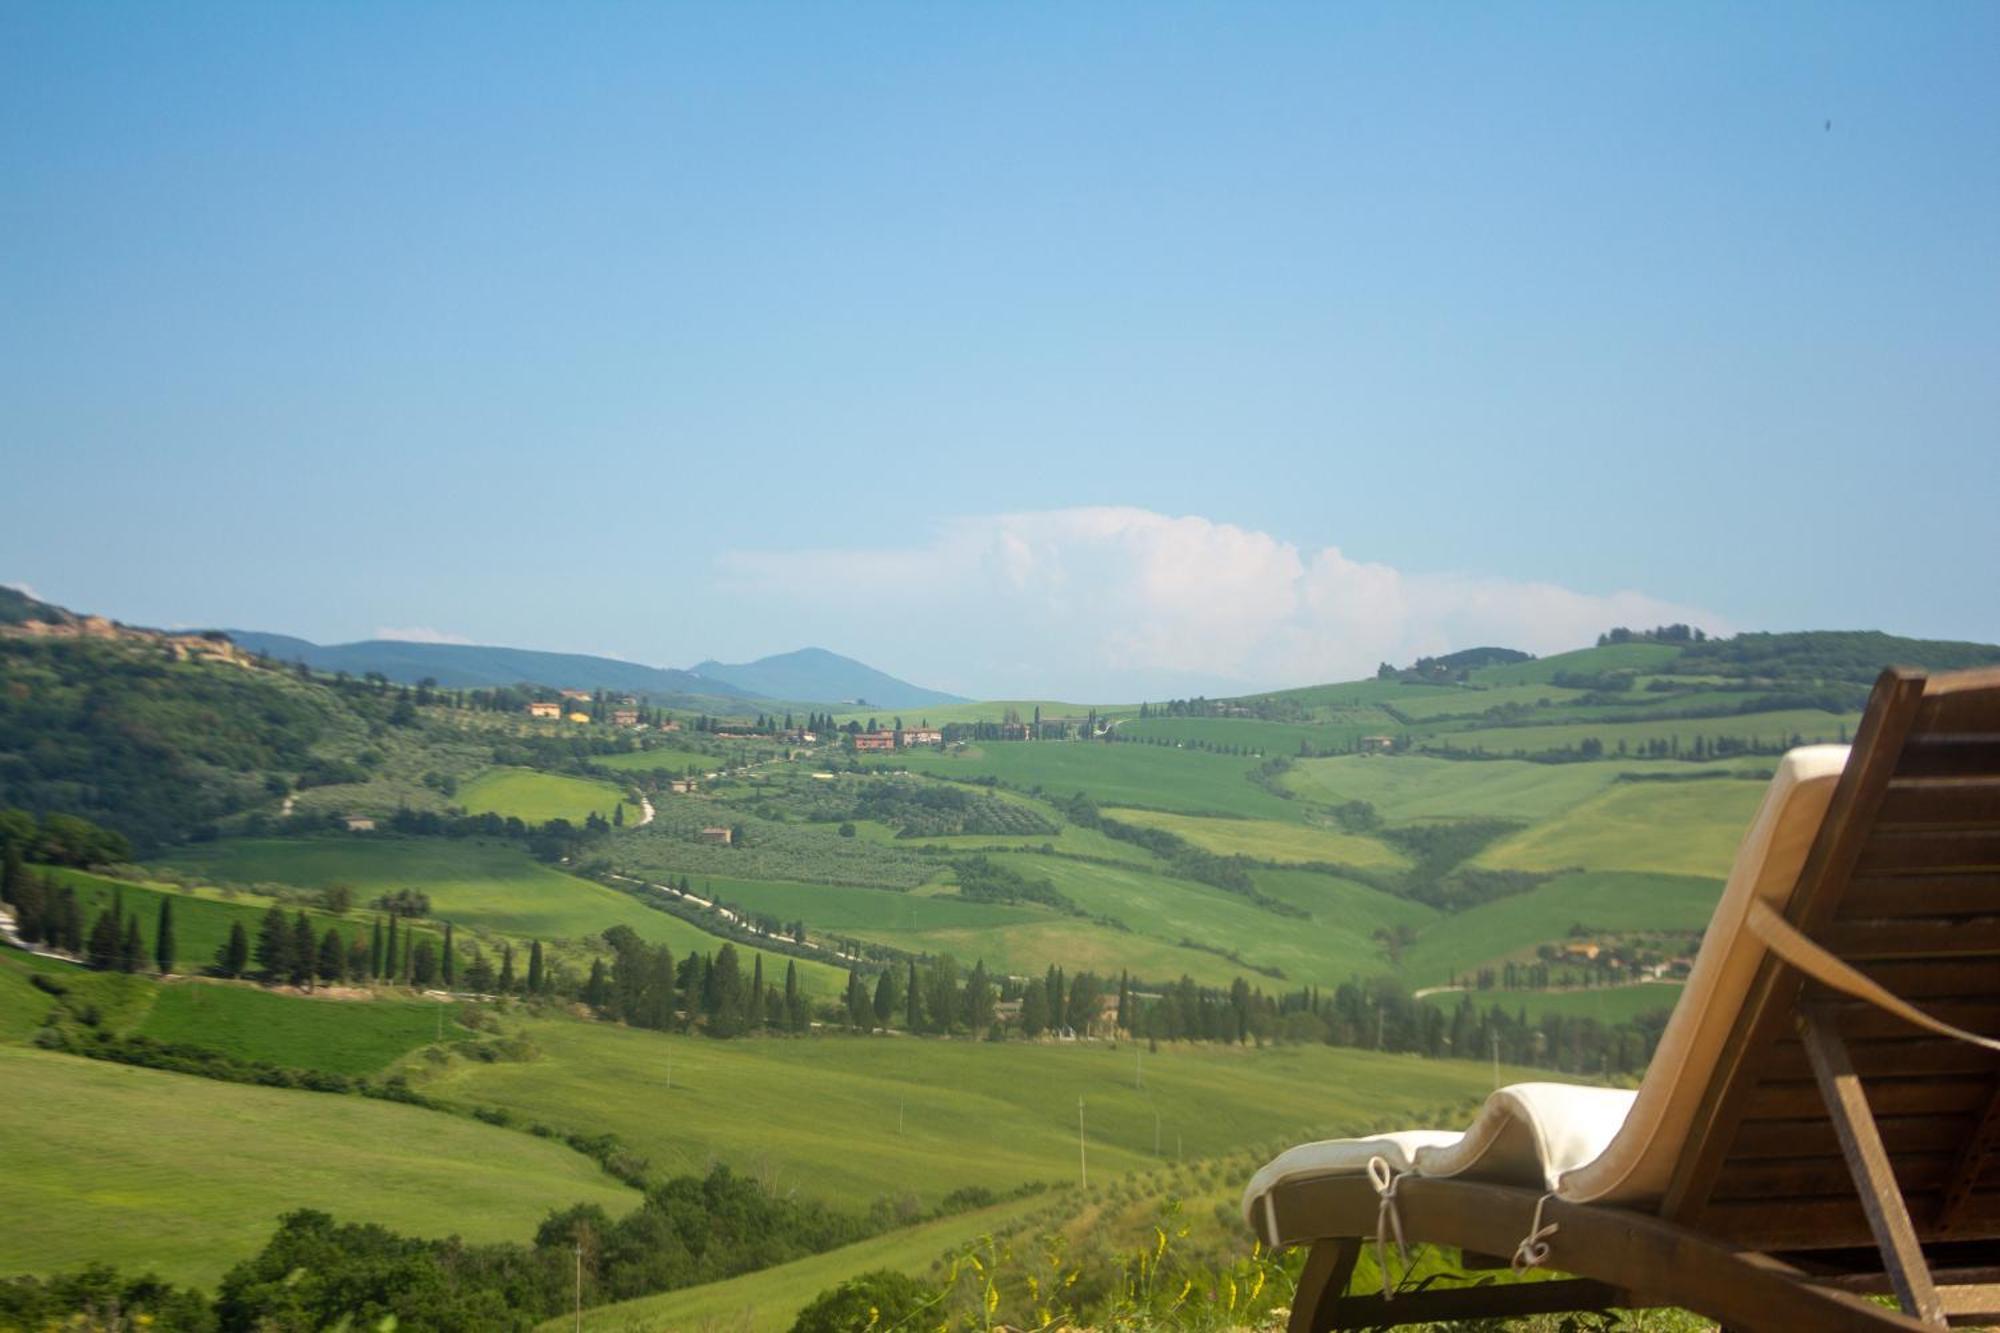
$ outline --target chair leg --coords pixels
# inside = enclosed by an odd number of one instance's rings
[[[1317,1240],[1310,1250],[1296,1289],[1288,1324],[1288,1333],[1325,1333],[1332,1329],[1335,1304],[1343,1295],[1358,1260],[1361,1244],[1359,1237]]]

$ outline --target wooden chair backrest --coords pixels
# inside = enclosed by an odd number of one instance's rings
[[[1927,1243],[2000,1238],[2000,1054],[1924,1032],[1871,1006],[1830,991],[1773,957],[1765,961],[1717,1065],[1662,1211],[1671,1220],[1763,1250],[1800,1251],[1871,1246],[1871,1232],[1797,1030],[1802,1004],[1826,1016],[1849,1049],[1919,1238]],[[1879,678],[1821,829],[1804,865],[1787,917],[1800,930],[1892,991],[1949,1023],[1986,1035],[2000,1035],[2000,668],[1934,676],[1894,668]]]

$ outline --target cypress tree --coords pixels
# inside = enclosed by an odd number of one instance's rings
[[[4,853],[0,853],[0,899],[12,904],[19,904],[28,877],[19,840],[9,838],[5,844]]]
[[[908,973],[906,981],[906,1029],[913,1034],[920,1031],[923,1017],[916,965],[915,961],[911,960],[908,966]]]
[[[450,989],[456,984],[456,974],[453,924],[446,922],[441,961],[441,977],[445,989]]]
[[[145,946],[140,930],[138,917],[136,913],[127,917],[118,963],[120,970],[134,974],[142,967],[145,959]]]
[[[250,948],[247,932],[240,920],[232,923],[229,939],[218,950],[216,962],[218,971],[225,977],[236,978],[242,975],[249,962]]]
[[[895,1012],[897,999],[895,982],[897,974],[893,967],[885,967],[879,975],[873,998],[873,1007],[877,1023],[886,1028]]]
[[[795,960],[788,960],[784,991],[784,1002],[787,1027],[794,1032],[804,1031],[808,1020],[800,990]]]
[[[266,981],[274,983],[284,980],[290,970],[291,944],[291,931],[282,909],[274,905],[266,913],[261,923],[255,953],[257,964]]]
[[[48,937],[53,941],[57,928],[53,904],[49,899],[44,881],[38,877],[22,873],[7,895],[8,901],[14,905],[17,932],[26,942],[33,943]],[[7,849],[10,858],[18,858],[12,843]]]
[[[289,961],[288,976],[292,984],[310,987],[316,964],[319,941],[305,912],[299,911],[295,917],[292,928],[292,943]]]
[[[154,952],[158,971],[163,975],[171,973],[175,959],[176,945],[174,932],[171,897],[163,895],[160,902]]]
[[[378,978],[393,982],[399,976],[398,957],[398,918],[393,912],[389,917],[383,966],[378,971]]]
[[[585,988],[583,997],[586,1003],[595,1008],[601,1008],[604,1004],[607,992],[607,984],[604,966],[602,958],[594,958]]]
[[[527,987],[529,994],[540,994],[543,990],[545,981],[542,943],[538,939],[532,940],[528,966]]]
[[[118,926],[109,907],[100,912],[89,933],[86,960],[91,967],[102,969],[110,969],[118,964],[120,946]]]
[[[384,959],[384,936],[381,918],[374,919],[370,951],[368,976],[370,980],[378,979],[383,975]]]
[[[747,1009],[748,1022],[753,1029],[762,1026],[765,1010],[762,954],[754,954],[753,977]]]
[[[503,941],[503,952],[501,966],[498,977],[498,990],[503,993],[512,993],[515,988],[513,953],[511,942]]]
[[[72,887],[64,886],[60,889],[61,907],[62,947],[72,954],[79,955],[83,952],[84,942],[81,901]],[[45,878],[43,885],[46,894],[50,889],[50,882]]]
[[[437,950],[432,940],[427,937],[416,942],[409,951],[411,984],[419,988],[428,988],[437,977]]]
[[[316,969],[319,980],[329,983],[336,983],[345,979],[346,965],[346,948],[336,928],[329,927],[320,940]]]

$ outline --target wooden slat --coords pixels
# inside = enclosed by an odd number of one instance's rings
[[[1832,1127],[1822,1114],[1796,1120],[1745,1121],[1740,1126],[1731,1145],[1728,1162],[1731,1169],[1741,1162],[1794,1156],[1839,1154],[1838,1142]],[[1892,1153],[1916,1153],[1953,1150],[1965,1140],[1967,1120],[1963,1115],[1878,1117],[1878,1129]]]
[[[1868,1093],[1872,1104],[1883,1116],[1930,1115],[1972,1115],[1983,1106],[1988,1080],[1980,1077],[1934,1077],[1905,1080],[1871,1080]],[[1756,1087],[1748,1103],[1746,1119],[1795,1119],[1810,1116],[1821,1107],[1818,1089],[1812,1082],[1785,1082],[1763,1081]]]
[[[1900,997],[1913,1001],[1926,998],[2000,1001],[2000,988],[1995,985],[2000,973],[1990,962],[1978,959],[1912,960],[1889,959],[1857,962],[1857,969]]]
[[[1733,1163],[1719,1180],[1713,1198],[1715,1202],[1780,1197],[1790,1198],[1847,1197],[1855,1191],[1854,1179],[1843,1156],[1835,1155],[1773,1159],[1752,1163]],[[1940,1151],[1921,1154],[1892,1154],[1895,1179],[1902,1190],[1909,1193],[1935,1193],[1943,1190],[1959,1156],[1956,1152]]]
[[[1849,1041],[1850,1054],[1858,1072],[1865,1078],[1892,1076],[1975,1075],[2000,1071],[2000,1055],[1954,1040],[1912,1032],[1908,1039],[1892,1038]],[[1775,1082],[1811,1079],[1811,1070],[1802,1047],[1795,1040],[1776,1044],[1763,1066],[1765,1077]]]
[[[1913,918],[1841,919],[1820,930],[1817,942],[1829,951],[1850,962],[1959,955],[2000,955],[2000,916],[1985,916],[1956,920]]]
[[[1892,779],[1878,818],[1878,827],[1896,828],[1943,825],[1979,825],[2000,822],[2000,778],[1928,780]]]
[[[1855,865],[1856,873],[1903,872],[1950,872],[1983,870],[2000,867],[2000,831],[1947,829],[1897,832],[1876,830],[1865,842]]]
[[[1959,875],[1902,876],[1880,875],[1853,877],[1840,904],[1840,918],[1957,917],[2000,912],[2000,872]]]
[[[2000,734],[2000,671],[1981,669],[1936,677],[1917,711],[1916,727],[1923,732],[1933,734]]]
[[[1979,777],[2000,774],[2000,737],[1977,736],[1973,737],[1926,737],[1914,740],[1904,749],[1895,771],[1898,777]]]
[[[1912,1038],[1919,1032],[1904,1020],[1861,1001],[1841,1001],[1830,1006],[1840,1015],[1841,1030],[1851,1039],[1876,1038]],[[2000,1000],[1943,999],[1932,997],[1922,1002],[1924,1011],[1946,1022],[1982,1035],[2000,1035]]]

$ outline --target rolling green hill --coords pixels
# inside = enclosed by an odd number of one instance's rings
[[[425,1110],[366,1099],[245,1086],[13,1047],[0,1047],[0,1136],[9,1145],[9,1218],[0,1228],[0,1273],[39,1272],[100,1261],[186,1283],[212,1284],[231,1264],[261,1248],[279,1214],[308,1205],[420,1235],[460,1235],[471,1241],[520,1239],[555,1205],[591,1201],[620,1214],[639,1200],[588,1159],[556,1143]]]

